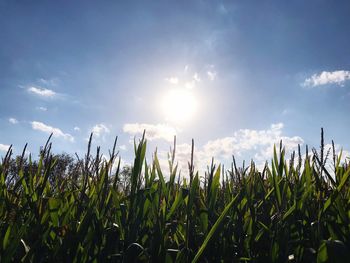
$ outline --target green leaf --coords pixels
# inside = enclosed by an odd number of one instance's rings
[[[12,227],[13,226],[9,225],[6,231],[3,241],[3,250],[6,250],[7,246],[8,248],[9,243],[9,239],[11,232]]]
[[[55,227],[59,226],[59,221],[58,212],[60,203],[58,199],[53,198],[49,198],[48,202],[49,206],[50,217],[52,222]]]
[[[322,242],[318,250],[317,257],[317,263],[322,263],[329,262],[336,263],[349,262],[349,253],[347,249],[347,248],[342,241],[336,240],[328,240]]]
[[[342,190],[350,175],[350,166],[342,177],[341,181],[337,188],[337,191],[340,192],[342,191],[340,190]]]
[[[215,205],[217,200],[217,196],[218,190],[220,186],[220,179],[221,171],[221,167],[220,164],[216,171],[214,175],[213,181],[211,185],[210,194],[209,204],[208,207],[210,211],[214,211]]]
[[[182,195],[182,191],[180,191],[176,193],[176,196],[174,201],[169,211],[166,216],[166,220],[168,221],[173,215],[176,210],[183,200]]]
[[[192,263],[196,263],[204,251],[212,237],[221,224],[226,215],[235,202],[238,197],[238,193],[230,202],[225,208],[213,226],[209,232],[201,246],[192,261]]]
[[[296,203],[295,200],[293,206],[291,206],[287,212],[283,215],[283,220],[285,220],[293,213],[296,208]]]
[[[154,156],[154,164],[155,164],[158,176],[161,183],[162,192],[166,195],[167,191],[164,177],[161,169],[157,155],[156,153]]]
[[[277,175],[276,174],[275,169],[273,169],[272,174],[273,178],[273,182],[275,190],[278,206],[278,208],[280,208],[282,203],[282,201],[280,189]]]

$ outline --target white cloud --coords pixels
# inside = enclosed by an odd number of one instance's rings
[[[14,118],[9,118],[8,121],[12,124],[17,124],[18,122],[18,120]]]
[[[159,139],[163,139],[167,141],[173,141],[174,137],[177,134],[176,129],[168,125],[162,124],[155,124],[157,125],[142,123],[143,124],[137,123],[128,123],[123,125],[123,131],[131,135],[142,134],[145,129],[146,131],[146,138],[150,140]]]
[[[214,71],[207,71],[207,75],[210,81],[211,80],[212,81],[216,79],[216,77],[217,73]]]
[[[93,133],[93,138],[92,136],[93,141],[99,144],[106,141],[106,137],[110,132],[110,130],[105,124],[101,123],[99,124],[97,124],[91,128],[91,132]],[[84,139],[87,141],[89,141],[90,135]],[[76,128],[75,130],[77,131]]]
[[[177,77],[168,77],[170,78],[165,78],[166,81],[170,83],[175,85],[178,84],[179,80]]]
[[[271,152],[273,145],[278,143],[282,139],[284,146],[288,149],[293,150],[297,148],[298,144],[303,144],[304,142],[302,138],[298,136],[288,137],[282,135],[283,123],[278,123],[276,124],[272,124],[269,129],[262,130],[241,129],[233,133],[233,136],[222,138],[212,141],[210,141],[203,147],[205,152],[213,155],[214,156],[220,156],[226,159],[231,158],[232,155],[243,156],[252,152],[258,152],[255,156],[256,161],[264,161],[271,156]]]
[[[92,129],[92,131],[95,137],[98,138],[99,138],[105,134],[111,133],[110,132],[110,131],[107,126],[106,126],[103,124],[96,124]]]
[[[80,128],[76,126],[75,128],[74,126],[74,131],[80,131]]]
[[[192,80],[185,82],[185,88],[188,89],[192,89],[196,87],[196,83],[201,81],[200,77],[199,77],[198,73],[195,73],[193,76]]]
[[[195,73],[193,77],[193,78],[196,82],[200,82],[201,79],[200,78],[198,74],[199,73]]]
[[[336,71],[330,72],[324,71],[319,74],[315,74],[308,78],[304,81],[303,86],[315,87],[318,86],[330,84],[336,84],[342,86],[344,86],[345,81],[346,81],[350,79],[350,71],[340,70]]]
[[[36,107],[37,110],[43,111],[47,111],[47,108],[45,107],[39,106],[41,107]]]
[[[345,160],[350,158],[350,152],[346,150],[343,149],[341,145],[337,144],[334,145],[335,154],[338,156],[339,156],[341,151],[342,151],[342,154],[341,163],[345,161]],[[324,150],[326,154],[328,150],[330,150],[330,154],[328,158],[329,158],[328,165],[331,165],[332,161],[331,160],[333,157],[333,149],[332,144],[325,144],[324,149]]]
[[[41,131],[46,133],[49,134],[53,133],[53,136],[56,137],[60,137],[64,139],[72,142],[74,141],[74,137],[71,135],[67,133],[61,132],[63,131],[58,128],[56,128],[45,124],[41,122],[33,121],[32,123],[31,121],[32,129]]]
[[[30,86],[27,90],[29,93],[37,95],[43,97],[48,98],[52,98],[58,94],[52,90],[38,87]]]
[[[124,160],[126,159],[120,158],[120,170],[124,167],[128,166],[129,167],[133,166],[131,165],[133,164],[129,161]],[[118,166],[119,160],[119,158],[116,158],[112,166],[112,173],[115,173]]]
[[[302,145],[304,141],[301,137],[297,136],[289,137],[283,135],[282,130],[284,126],[281,122],[276,124],[272,124],[268,129],[263,130],[241,129],[233,133],[233,135],[212,140],[199,147],[195,145],[194,157],[194,161],[196,169],[202,172],[206,170],[206,168],[210,163],[213,156],[219,163],[229,164],[232,159],[232,155],[239,159],[244,159],[248,161],[252,156],[257,165],[263,165],[266,160],[270,160],[273,152],[273,146],[278,144],[281,139],[287,151],[287,157],[293,150],[297,150],[298,144]],[[185,144],[176,145],[176,159],[183,172],[187,173],[188,169],[188,161],[190,160],[191,150],[191,144]],[[159,153],[160,158],[167,160],[167,156],[165,151]]]
[[[10,146],[10,145],[1,144],[0,142],[0,151],[7,152]]]
[[[181,176],[189,177],[188,176],[188,162],[190,161],[191,157],[191,145],[186,143],[182,143],[184,144],[177,144],[176,147],[175,161],[178,165],[178,169],[182,170],[181,171]],[[159,150],[158,149],[158,153],[157,153],[160,164],[161,167],[164,172],[165,176],[169,176],[168,171],[169,173],[168,152],[169,151]],[[198,161],[198,157],[202,153],[196,150],[195,149],[194,161],[196,170],[203,170],[199,168]],[[205,162],[204,159],[203,162]]]

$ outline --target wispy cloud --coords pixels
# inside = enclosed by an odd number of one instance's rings
[[[215,68],[215,65],[214,65],[210,64],[212,65],[207,65],[206,68],[206,73],[207,77],[210,81],[214,81],[217,77],[217,72]]]
[[[52,133],[54,137],[60,137],[64,139],[72,142],[74,141],[74,137],[71,135],[67,133],[62,132],[62,130],[61,129],[50,126],[41,122],[36,121],[32,121],[34,122],[31,122],[32,128],[33,130],[37,130],[50,134]]]
[[[178,84],[179,80],[177,77],[168,77],[170,78],[165,78],[166,81],[170,83],[175,85]]]
[[[185,88],[189,89],[193,89],[195,88],[197,83],[201,81],[201,79],[198,73],[197,72],[191,77],[193,78],[189,81],[185,82]]]
[[[47,111],[47,108],[45,107],[39,106],[41,107],[36,107],[37,110],[43,111]]]
[[[194,81],[199,82],[200,82],[201,79],[200,78],[198,73],[195,73],[193,76]]]
[[[0,142],[0,151],[5,152],[7,152],[10,146],[10,145],[1,144]]]
[[[32,94],[45,98],[52,98],[56,96],[58,94],[54,91],[49,89],[38,87],[32,86],[27,88],[27,91]]]
[[[74,129],[74,131],[80,131],[81,129],[79,127],[75,126]]]
[[[39,81],[37,82],[47,86],[57,86],[59,82],[59,79],[57,78],[46,79],[44,78],[40,78],[36,81]]]
[[[129,134],[131,135],[142,134],[146,129],[146,138],[150,140],[159,139],[163,139],[167,141],[173,141],[174,137],[177,133],[176,129],[175,128],[165,124],[157,124],[135,123],[126,123],[128,124],[124,124],[123,129],[124,132]]]
[[[15,118],[12,117],[7,120],[12,124],[18,124],[18,120]]]
[[[312,77],[306,79],[302,85],[308,87],[313,87],[330,84],[336,84],[340,86],[344,86],[345,82],[350,79],[350,71],[340,70],[331,72],[327,71],[324,71],[318,74],[315,74],[311,76]]]
[[[216,79],[216,77],[217,73],[214,71],[207,71],[207,75],[210,81],[211,80],[212,81]]]

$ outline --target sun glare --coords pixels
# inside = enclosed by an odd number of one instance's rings
[[[184,122],[189,120],[193,118],[196,112],[197,108],[197,101],[193,93],[191,90],[185,89],[173,89],[168,91],[165,95],[162,100],[162,109],[164,113],[167,120],[175,122]]]

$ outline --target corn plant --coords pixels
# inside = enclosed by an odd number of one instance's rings
[[[181,171],[176,161],[176,139],[168,157],[169,171],[162,170],[156,151],[150,161],[146,160],[147,141],[144,133],[140,141],[134,143],[135,158],[132,166],[128,169],[120,167],[120,157],[116,150],[117,138],[108,158],[103,158],[98,147],[95,156],[91,155],[91,135],[86,156],[82,159],[78,158],[68,170],[52,152],[50,138],[40,152],[39,159],[25,158],[26,146],[21,156],[14,157],[11,147],[3,158],[0,167],[0,262],[249,262],[348,262],[350,254],[350,172],[349,161],[342,162],[342,151],[338,156],[333,148],[327,151],[324,146],[322,129],[320,151],[306,149],[306,156],[302,157],[301,149],[287,157],[282,143],[274,147],[271,160],[260,172],[253,161],[247,166],[238,167],[233,156],[230,170],[212,162],[203,176],[195,170],[193,159],[195,145],[192,140],[192,152],[187,171]]]

